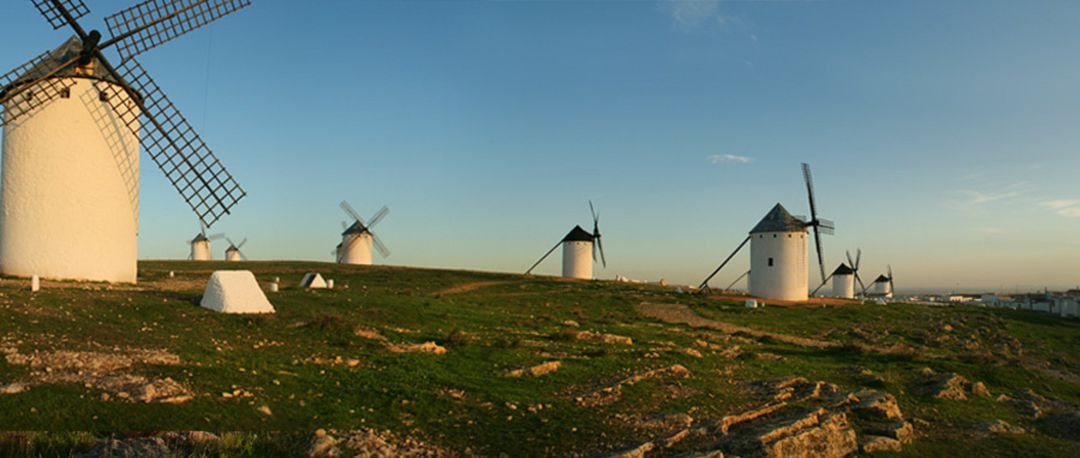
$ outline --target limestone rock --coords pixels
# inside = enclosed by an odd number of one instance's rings
[[[1008,434],[1023,434],[1027,431],[1022,427],[1014,425],[999,419],[980,425],[980,429],[991,433]]]
[[[888,452],[899,452],[902,448],[902,444],[895,439],[883,436],[869,435],[864,435],[860,440],[860,448],[863,453]]]
[[[527,375],[533,377],[538,377],[558,370],[561,366],[561,361],[550,361],[538,365],[527,368],[513,370],[506,374],[510,377],[518,378]]]

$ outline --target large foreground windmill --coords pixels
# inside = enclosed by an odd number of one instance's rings
[[[391,211],[385,205],[371,217],[366,223],[357,211],[346,201],[342,201],[339,206],[355,221],[350,225],[343,223],[342,240],[335,250],[336,259],[338,263],[346,264],[367,265],[372,265],[372,249],[373,245],[383,258],[390,256],[390,251],[371,229]]]
[[[210,227],[246,194],[134,57],[250,4],[250,0],[149,0],[104,18],[110,36],[106,38],[96,30],[87,31],[77,20],[90,12],[82,0],[31,0],[53,28],[70,27],[76,34],[52,52],[46,52],[0,77],[3,135],[3,187],[0,201],[0,272],[11,275],[135,283],[139,188],[139,149],[143,148],[205,225]],[[116,50],[116,61],[105,57],[109,49]]]
[[[597,259],[598,250],[602,265],[606,268],[606,258],[603,250],[598,222],[599,216],[590,200],[589,202],[590,208],[594,224],[592,233],[587,232],[579,225],[575,227],[526,271],[524,275],[529,275],[537,266],[560,246],[563,246],[563,255],[562,276],[568,278],[593,279],[593,264]]]
[[[826,279],[821,239],[821,234],[832,234],[835,226],[831,221],[818,217],[809,165],[803,162],[802,168],[812,218],[808,222],[790,214],[781,204],[777,203],[740,244],[699,286],[703,290],[708,287],[708,283],[746,244],[750,244],[751,263],[748,282],[750,295],[761,298],[794,301],[806,300],[808,296],[807,228],[813,228],[822,283]]]

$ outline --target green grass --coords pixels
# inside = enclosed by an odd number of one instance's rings
[[[903,453],[918,456],[942,454],[977,421],[996,418],[1031,426],[1011,411],[990,400],[955,402],[930,400],[907,394],[914,374],[922,367],[958,372],[987,384],[995,394],[1025,388],[1080,403],[1080,384],[1046,370],[1030,370],[1045,364],[1064,374],[1080,374],[1080,352],[1075,351],[1080,323],[1021,312],[915,306],[772,307],[756,310],[645,285],[573,281],[502,274],[287,262],[205,263],[153,261],[140,263],[140,284],[134,289],[95,284],[67,283],[32,294],[22,282],[8,278],[0,287],[0,336],[11,338],[21,352],[126,348],[164,349],[181,357],[180,366],[140,366],[135,372],[156,377],[171,377],[191,388],[198,397],[182,405],[140,404],[101,400],[100,392],[73,385],[43,385],[20,394],[0,395],[0,430],[53,432],[0,438],[0,448],[49,455],[87,448],[93,436],[120,431],[208,430],[241,432],[207,453],[233,455],[293,454],[315,428],[351,429],[369,427],[417,437],[459,451],[467,448],[484,455],[594,454],[641,441],[641,432],[619,418],[691,411],[696,419],[718,418],[750,403],[742,380],[795,375],[856,388],[863,382],[853,368],[867,367],[885,378],[884,389],[897,395],[907,414],[944,426]],[[700,359],[681,352],[699,339],[721,341],[721,333],[659,323],[639,316],[633,306],[643,301],[690,304],[702,316],[770,331],[856,344],[866,340],[847,331],[856,326],[874,335],[890,332],[876,344],[928,346],[922,354],[905,356],[863,351],[853,345],[823,352],[770,341],[742,344],[748,352],[772,352],[783,360],[726,359],[710,352]],[[205,280],[213,270],[239,267],[252,270],[261,282],[280,276],[286,289],[269,296],[279,313],[268,316],[219,315],[197,307]],[[597,407],[582,407],[573,399],[631,374],[676,363],[688,367],[694,376],[674,384],[653,380],[625,388],[619,401]],[[932,341],[940,322],[965,321],[953,332],[988,346],[1005,334],[1022,342],[1022,357],[987,361],[949,343]],[[1026,453],[1049,456],[1075,455],[1078,445],[1037,433],[1017,438],[982,438],[978,449],[993,454]],[[444,355],[389,352],[381,343],[353,335],[357,325],[377,330],[394,343],[436,342],[450,350]],[[578,321],[581,329],[632,337],[634,345],[615,345],[567,338],[567,320]],[[563,361],[562,369],[539,378],[508,378],[505,372],[554,359]],[[309,269],[335,280],[336,290],[304,291],[291,286]],[[0,384],[28,377],[27,368],[0,360]],[[334,359],[360,358],[359,367],[313,364],[312,358]],[[235,386],[252,392],[253,398],[221,399]],[[487,286],[457,293],[444,290],[479,282]],[[464,399],[447,396],[447,390],[462,390]],[[270,417],[257,411],[263,404],[274,410]]]

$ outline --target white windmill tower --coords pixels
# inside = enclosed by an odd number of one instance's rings
[[[10,275],[132,283],[136,282],[140,144],[205,225],[210,226],[246,195],[134,57],[163,43],[248,5],[249,0],[149,0],[105,18],[111,36],[106,40],[98,30],[86,31],[77,21],[89,12],[82,0],[33,0],[33,4],[55,29],[69,26],[76,34],[62,45],[0,76],[0,122],[3,126],[3,172],[0,196],[0,272]],[[112,63],[103,52],[115,48],[120,59]]]
[[[748,284],[750,295],[761,298],[790,301],[802,301],[808,298],[807,228],[813,228],[822,281],[826,279],[820,234],[833,234],[834,224],[830,221],[818,217],[809,165],[803,162],[802,167],[811,213],[811,220],[804,221],[792,215],[778,202],[751,231],[747,238],[702,282],[699,289],[706,290],[711,279],[749,242],[751,262]]]
[[[861,249],[857,249],[857,255],[853,260],[849,252],[846,252],[847,264],[842,263],[815,289],[811,292],[811,296],[815,296],[820,289],[825,286],[830,279],[833,281],[833,288],[832,296],[837,297],[851,299],[856,298],[856,290],[855,283],[858,282],[860,288],[860,295],[865,295],[866,288],[859,274],[859,267],[861,260]]]
[[[890,298],[894,297],[894,277],[890,264],[887,268],[887,275],[885,274],[879,275],[874,281],[871,287],[871,293],[870,295],[879,297]]]
[[[341,201],[340,206],[354,221],[352,225],[342,223],[344,230],[342,234],[342,240],[335,249],[336,261],[341,264],[372,265],[372,245],[384,259],[391,255],[389,250],[371,229],[382,220],[390,211],[388,207],[384,206],[371,217],[367,224],[356,210],[347,201]]]
[[[247,261],[248,259],[240,249],[246,244],[247,240],[245,237],[239,244],[234,243],[231,239],[226,238],[230,245],[225,252],[225,261]]]
[[[206,235],[206,225],[201,225],[200,232],[192,239],[188,243],[190,247],[190,253],[188,259],[196,261],[208,261],[212,260],[211,247],[211,241],[224,238],[224,234],[220,234]]]
[[[593,279],[593,264],[596,260],[598,250],[602,264],[606,269],[606,258],[603,250],[598,223],[599,216],[590,200],[590,209],[594,223],[593,231],[591,234],[577,225],[524,273],[528,275],[545,259],[559,247],[563,246],[562,276],[566,278],[587,279]]]

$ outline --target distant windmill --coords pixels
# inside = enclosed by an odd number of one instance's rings
[[[850,252],[846,252],[847,264],[842,263],[816,289],[811,292],[811,296],[816,295],[819,290],[826,285],[830,278],[833,282],[833,289],[832,296],[851,299],[856,297],[855,283],[858,282],[861,289],[860,295],[865,295],[866,291],[866,287],[858,273],[861,260],[861,249],[858,249],[856,257],[853,262]]]
[[[226,238],[230,245],[225,252],[225,261],[247,261],[248,259],[240,249],[246,244],[247,240],[245,237],[239,244],[234,243],[231,239]]]
[[[589,204],[594,224],[592,233],[587,232],[579,225],[575,227],[526,271],[524,275],[529,275],[536,267],[561,245],[563,249],[563,259],[562,276],[568,278],[593,279],[593,264],[597,259],[598,250],[602,265],[606,268],[606,259],[602,244],[598,221],[600,217],[590,199]]]
[[[219,233],[207,236],[206,231],[206,226],[200,223],[200,231],[192,240],[188,241],[190,248],[189,260],[200,261],[208,261],[212,259],[211,248],[211,241],[224,238],[224,234]]]
[[[808,222],[793,216],[778,202],[738,246],[698,287],[703,290],[708,289],[708,282],[749,242],[751,246],[751,267],[748,277],[750,295],[761,298],[793,301],[806,300],[808,296],[808,267],[806,259],[807,247],[807,227],[813,227],[818,260],[822,281],[826,278],[822,245],[820,235],[833,235],[834,223],[818,216],[809,164],[803,163],[802,168],[812,218]]]
[[[871,295],[886,298],[892,298],[894,294],[894,276],[890,264],[887,268],[887,275],[879,275],[875,280],[872,286]]]
[[[148,0],[104,18],[111,37],[105,38],[98,30],[87,31],[77,20],[90,12],[82,0],[31,0],[54,29],[69,26],[76,34],[55,50],[44,53],[0,77],[0,123],[3,127],[3,183],[0,207],[0,271],[9,275],[135,283],[137,274],[136,253],[138,222],[140,145],[206,226],[211,226],[246,194],[134,57],[250,4],[249,0]],[[107,59],[104,52],[115,48],[118,60]],[[19,44],[18,37],[9,36],[8,44]]]
[[[384,206],[371,217],[366,223],[357,211],[346,201],[342,201],[339,205],[354,221],[351,225],[343,224],[342,240],[335,250],[336,262],[344,264],[367,265],[373,264],[371,251],[373,245],[383,258],[387,258],[390,254],[389,250],[372,230],[390,211],[388,207]]]

